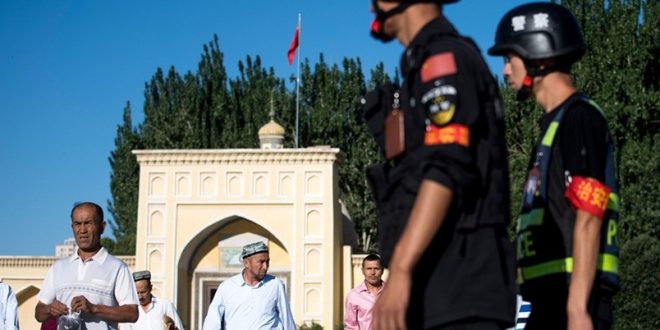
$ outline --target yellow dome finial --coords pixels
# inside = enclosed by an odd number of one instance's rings
[[[274,116],[275,115],[274,108],[273,94],[271,91],[271,109],[269,113],[270,121],[259,129],[258,133],[261,145],[261,149],[279,149],[283,148],[283,142],[285,131],[283,127],[276,122],[275,123]]]

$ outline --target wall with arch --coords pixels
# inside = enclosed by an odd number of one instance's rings
[[[266,241],[270,249],[271,264],[269,273],[275,274],[286,282],[293,314],[297,324],[316,322],[329,329],[340,323],[344,291],[342,284],[342,220],[337,187],[337,170],[338,150],[329,148],[309,148],[305,149],[175,150],[157,150],[135,151],[140,167],[140,186],[136,256],[136,269],[148,269],[152,271],[152,281],[164,297],[176,303],[182,318],[189,328],[199,328],[215,285],[243,268],[234,258],[241,245],[255,239]]]

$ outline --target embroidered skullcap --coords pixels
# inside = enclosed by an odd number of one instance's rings
[[[268,248],[266,244],[263,242],[259,241],[252,243],[248,244],[243,247],[241,255],[241,259],[243,259],[246,257],[259,253],[264,252],[268,252]]]
[[[133,274],[133,277],[134,281],[145,280],[143,279],[150,280],[151,276],[151,275],[150,271],[146,270],[143,271],[134,272]]]

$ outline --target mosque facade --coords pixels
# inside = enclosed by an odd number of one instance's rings
[[[273,120],[259,130],[261,145],[260,149],[176,150],[134,150],[140,167],[140,179],[135,256],[120,256],[133,271],[151,270],[154,295],[173,301],[187,329],[199,329],[215,291],[221,282],[243,270],[239,255],[243,245],[261,240],[268,245],[271,259],[269,273],[284,280],[296,325],[316,323],[333,330],[342,323],[344,297],[349,290],[361,281],[360,264],[362,255],[353,255],[357,244],[354,229],[339,201],[338,174],[342,154],[337,148],[317,147],[293,149],[283,148],[284,129]],[[23,257],[1,256],[0,261],[0,277],[13,288],[19,302],[19,319],[23,329],[38,329],[39,325],[33,317],[38,293],[48,269],[57,257]]]

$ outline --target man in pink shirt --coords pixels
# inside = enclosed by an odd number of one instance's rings
[[[362,272],[365,278],[364,282],[350,291],[346,298],[344,314],[344,329],[349,330],[366,330],[371,329],[372,313],[372,309],[384,286],[384,282],[381,278],[383,273],[379,256],[371,254],[362,259]]]

